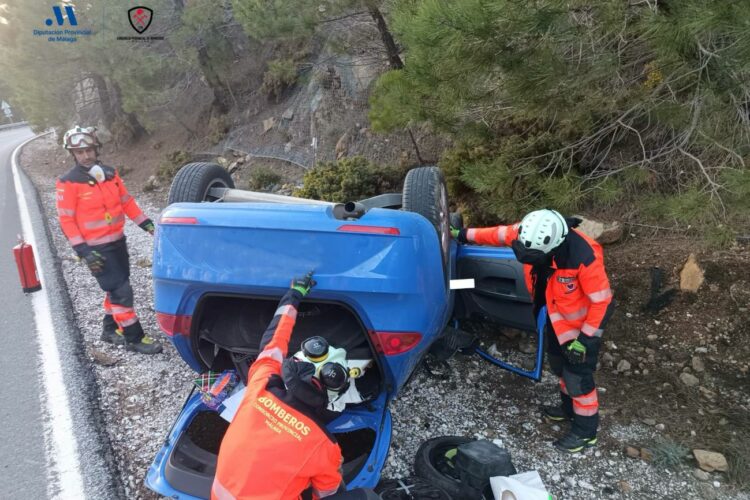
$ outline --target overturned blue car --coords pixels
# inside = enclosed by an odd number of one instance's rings
[[[452,319],[479,315],[521,330],[536,331],[521,267],[509,249],[455,245],[450,236],[451,217],[445,184],[438,167],[419,167],[408,172],[403,191],[345,204],[338,204],[237,190],[225,168],[207,162],[184,165],[171,185],[169,205],[159,220],[155,241],[153,265],[155,304],[159,324],[187,364],[198,373],[234,370],[242,377],[257,356],[260,339],[293,275],[315,270],[316,287],[301,304],[290,346],[292,352],[306,338],[320,334],[332,345],[346,349],[348,363],[363,368],[355,383],[356,393],[339,417],[327,426],[341,447],[344,458],[343,475],[348,488],[374,487],[379,481],[391,440],[391,417],[387,405],[397,395],[431,348],[451,335]],[[209,498],[219,447],[229,423],[195,393],[190,396],[149,469],[146,480],[148,487],[165,497],[184,499]],[[473,278],[473,287],[454,291],[451,284],[460,279]],[[522,374],[538,378],[542,358],[539,346],[536,371]]]

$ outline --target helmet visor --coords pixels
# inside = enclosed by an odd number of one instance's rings
[[[74,133],[69,136],[66,141],[66,145],[65,145],[67,149],[82,149],[90,147],[98,147],[98,141],[92,135],[85,133]]]

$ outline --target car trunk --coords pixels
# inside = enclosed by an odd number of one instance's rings
[[[306,301],[300,305],[297,320],[290,343],[289,355],[297,350],[304,339],[314,335],[322,335],[334,346],[346,348],[348,360],[373,360],[373,364],[354,382],[364,401],[360,404],[347,406],[345,412],[328,427],[341,447],[344,459],[343,470],[344,481],[348,483],[363,472],[369,460],[384,461],[390,430],[381,438],[377,435],[382,426],[386,403],[380,367],[371,345],[366,330],[351,309],[339,303]],[[196,308],[197,323],[192,329],[190,343],[195,354],[205,368],[215,371],[246,368],[257,357],[260,340],[278,305],[278,298],[211,294],[203,297]],[[148,481],[153,490],[169,495],[173,491],[199,498],[208,498],[215,471],[219,447],[229,424],[219,414],[203,405],[198,395],[193,395],[183,409],[165,446],[164,456],[160,467],[168,486],[160,486],[156,475]],[[386,449],[380,452],[373,448],[383,448],[383,442]]]
[[[205,368],[215,371],[238,368],[244,379],[246,367],[258,356],[260,341],[278,306],[278,298],[217,295],[209,294],[202,298],[196,309],[197,324],[191,331],[191,345],[196,356]],[[366,330],[353,311],[341,303],[318,301],[306,301],[299,305],[297,319],[289,345],[289,356],[299,349],[303,340],[316,335],[322,336],[333,346],[346,349],[348,360],[373,360],[371,368],[365,370],[363,378],[357,380],[357,389],[371,398],[380,393],[382,378],[379,365]]]
[[[164,471],[164,477],[171,486],[178,491],[199,498],[209,498],[216,467],[218,451],[229,424],[215,412],[201,405],[194,406],[192,418],[178,438],[168,458]],[[345,432],[337,432],[333,433],[342,451],[344,462],[342,468],[344,481],[348,483],[357,475],[365,464],[375,443],[376,435],[374,430],[368,427]]]

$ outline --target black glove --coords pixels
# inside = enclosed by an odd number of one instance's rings
[[[151,219],[147,219],[145,220],[139,224],[139,227],[145,231],[149,232],[153,236],[155,231],[155,226],[152,220]]]
[[[88,267],[91,272],[94,276],[98,276],[104,271],[104,267],[106,259],[103,255],[96,251],[92,251],[82,258],[82,259]]]
[[[452,226],[451,225],[450,229],[452,237],[458,241],[458,242],[463,244],[467,244],[468,242],[466,235],[467,231],[466,228],[459,229]]]
[[[567,343],[562,346],[563,353],[569,363],[575,365],[585,363],[587,350],[586,346],[577,339]]]
[[[294,278],[291,283],[291,288],[300,292],[303,297],[307,295],[312,287],[316,285],[316,282],[312,279],[313,271],[310,271],[303,277]]]

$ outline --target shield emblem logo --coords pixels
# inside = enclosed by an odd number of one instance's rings
[[[153,10],[147,7],[137,6],[128,10],[128,16],[131,27],[138,33],[141,34],[147,30],[151,23],[153,16]]]

